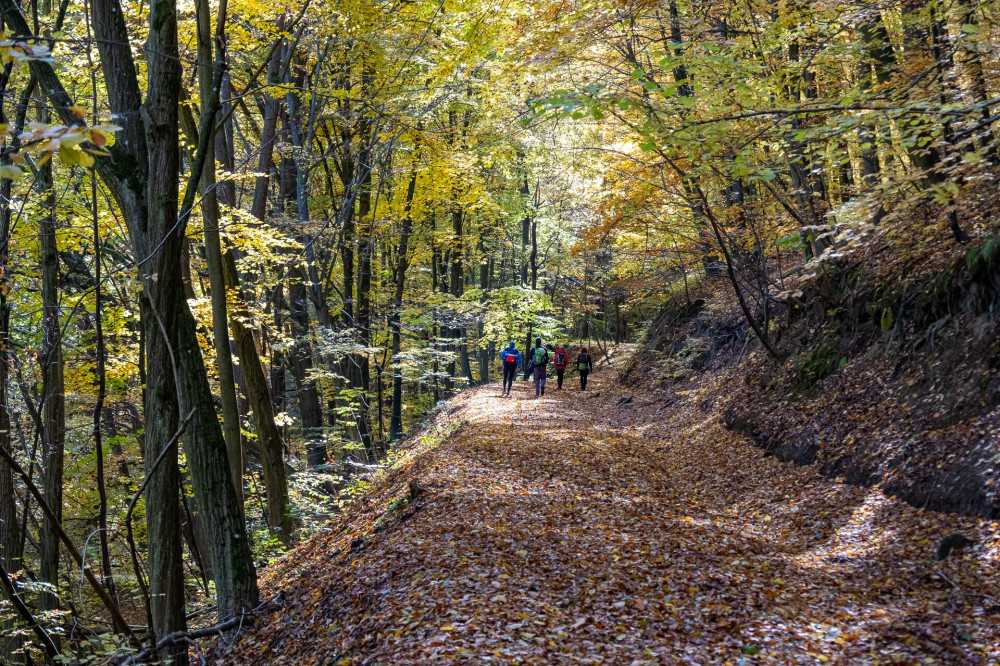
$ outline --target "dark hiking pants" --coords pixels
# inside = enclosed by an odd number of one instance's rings
[[[503,364],[503,392],[506,393],[510,391],[512,387],[516,374],[516,362],[511,363],[505,362]]]
[[[586,370],[580,371],[581,390],[586,390],[587,381],[589,373],[590,372]]]
[[[557,378],[557,385],[560,390],[562,388],[565,371],[565,368],[556,368]]]

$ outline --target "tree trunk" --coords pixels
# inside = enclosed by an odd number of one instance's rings
[[[216,168],[216,143],[213,139],[203,170],[201,181],[201,202],[205,255],[211,289],[212,326],[223,421],[223,431],[231,476],[239,505],[243,509],[243,476],[244,468],[240,422],[229,336],[226,291],[224,283],[220,234],[220,212],[215,180]],[[197,31],[199,87],[203,107],[213,94],[213,51],[210,7],[208,0],[197,0]],[[213,114],[211,123],[214,128],[217,113]]]
[[[137,250],[137,261],[150,257],[144,266],[144,309],[141,322],[145,329],[147,376],[144,449],[145,469],[150,478],[146,491],[146,509],[150,606],[154,635],[158,638],[173,632],[185,630],[184,585],[179,504],[180,480],[176,439],[181,420],[178,395],[184,395],[178,381],[179,365],[188,350],[179,348],[180,309],[187,307],[180,267],[184,234],[173,232],[179,214],[177,182],[180,169],[179,157],[178,112],[181,72],[178,50],[175,0],[154,0],[150,13],[150,30],[146,48],[148,75],[147,97],[143,105],[146,120],[145,137],[149,160],[148,174],[156,174],[147,181],[146,201],[150,203],[147,210],[145,241]],[[187,665],[187,646],[174,646],[164,650],[159,657]],[[155,465],[165,450],[163,461]],[[190,410],[195,404],[186,401]]]
[[[263,126],[261,136],[261,146],[251,209],[251,214],[258,219],[265,220],[269,177],[274,168],[273,151],[275,142],[280,99],[269,94],[264,96],[264,107]],[[268,85],[276,86],[280,84],[280,69],[282,49],[280,45],[272,52],[267,71]],[[285,14],[278,17],[277,27],[279,34],[283,31],[285,23]]]
[[[312,376],[313,364],[311,345],[308,338],[309,322],[305,279],[301,264],[297,263],[289,270],[288,277],[289,306],[292,335],[296,342],[295,346],[291,353],[293,374],[295,378],[304,438],[307,440],[307,463],[310,467],[325,464],[327,459],[322,412],[315,380]]]
[[[9,204],[11,200],[12,180],[5,179],[0,182],[0,446],[4,451],[11,452],[11,426],[8,401],[9,343],[10,308],[8,300],[10,275],[8,259],[9,254],[11,210]],[[13,471],[9,465],[0,462],[0,561],[7,572],[16,572],[22,568],[22,540],[20,534]],[[4,649],[0,651],[0,661],[12,658],[11,650]],[[7,121],[2,115],[2,105],[0,105],[0,120]],[[11,648],[19,647],[15,643]],[[4,628],[9,628],[5,621]],[[4,162],[10,162],[5,157]]]
[[[42,455],[43,487],[46,500],[53,510],[56,522],[62,522],[62,506],[65,436],[65,397],[58,286],[59,276],[59,263],[56,239],[55,194],[51,160],[39,169],[39,181],[43,192],[45,212],[39,219],[39,232],[43,317],[43,340],[40,360],[42,367],[42,410],[43,414]],[[59,537],[52,520],[45,517],[39,534],[40,550],[39,574],[42,581],[55,587],[56,593],[42,592],[38,605],[44,610],[58,609]],[[39,118],[43,123],[48,121],[47,114],[40,107]]]
[[[409,264],[408,251],[409,237],[412,231],[412,206],[416,185],[416,165],[414,167],[407,190],[405,209],[400,234],[400,242],[397,259],[395,290],[393,300],[393,309],[389,324],[392,332],[392,355],[393,371],[392,400],[389,441],[398,441],[402,436],[402,374],[399,357],[401,349],[401,337],[400,320],[406,273]]]
[[[521,222],[521,253],[522,259],[520,280],[522,286],[528,285],[528,266],[527,247],[530,241],[531,231],[530,193],[526,168],[524,165],[524,154],[519,152],[518,157],[519,164],[524,171],[522,174],[521,184],[519,189],[525,210],[525,214]]]
[[[288,545],[293,525],[287,509],[289,503],[287,477],[282,456],[284,447],[280,432],[275,421],[271,395],[253,336],[253,331],[244,323],[250,321],[250,313],[242,309],[233,313],[230,321],[236,348],[245,382],[247,395],[253,415],[258,442],[267,503],[267,523],[278,538]],[[232,250],[224,255],[224,276],[227,288],[235,290],[241,298],[238,274]]]
[[[372,220],[373,214],[371,196],[373,166],[371,162],[372,156],[370,147],[366,145],[359,158],[358,168],[362,169],[364,173],[360,186],[358,210],[358,263],[357,286],[357,311],[356,322],[360,343],[367,348],[371,346],[372,339],[371,326],[371,263],[373,250],[372,235]],[[371,439],[369,416],[370,361],[368,351],[355,354],[352,366],[356,368],[351,386],[357,390],[358,408],[355,422],[360,441],[372,462],[378,458]],[[369,140],[366,134],[364,140]]]

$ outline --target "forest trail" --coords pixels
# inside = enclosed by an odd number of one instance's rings
[[[569,663],[645,664],[674,663],[900,663],[983,664],[1000,662],[997,524],[914,509],[879,493],[824,479],[815,469],[781,463],[719,425],[708,383],[655,403],[636,393],[629,404],[610,372],[600,372],[585,395],[574,377],[536,401],[527,382],[516,382],[513,398],[500,398],[496,383],[465,392],[446,405],[436,423],[456,430],[441,442],[430,436],[412,445],[405,459],[332,525],[332,532],[303,544],[265,572],[267,593],[275,595],[268,613],[220,663],[250,664]],[[939,564],[932,560],[938,538],[960,529],[980,544]],[[402,500],[413,478],[423,490],[414,500]],[[940,570],[958,587],[935,575]]]

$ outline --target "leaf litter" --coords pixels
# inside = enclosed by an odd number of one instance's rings
[[[564,389],[534,400],[526,383],[517,382],[513,398],[500,398],[495,384],[464,392],[439,411],[435,426],[455,428],[448,438],[416,437],[402,447],[397,463],[372,483],[328,530],[289,553],[263,573],[262,581],[273,602],[235,647],[216,657],[216,664],[372,664],[465,663],[572,664],[747,663],[1000,664],[1000,530],[996,522],[917,509],[880,493],[823,478],[815,467],[800,467],[768,457],[745,437],[724,428],[710,399],[717,381],[709,375],[665,401],[651,394],[626,403],[610,372],[597,374],[592,393]],[[938,564],[933,557],[938,538],[956,530],[969,535],[977,544]],[[409,500],[411,480],[423,491]]]

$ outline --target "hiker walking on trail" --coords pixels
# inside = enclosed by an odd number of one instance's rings
[[[546,367],[549,361],[548,350],[542,345],[541,338],[536,338],[536,346],[531,350],[530,354],[534,369],[534,380],[536,393],[536,397],[544,395],[544,391],[546,378]]]
[[[567,355],[564,347],[561,344],[557,349],[554,356],[554,366],[556,370],[557,378],[557,390],[561,390],[563,382],[565,371],[567,364]]]
[[[582,392],[586,390],[588,376],[593,368],[592,360],[590,356],[587,352],[587,348],[583,348],[576,361],[577,368],[580,374],[581,388]]]
[[[516,348],[514,341],[510,341],[509,347],[501,351],[501,359],[503,366],[503,387],[502,396],[509,396],[517,371],[522,362],[522,357],[520,353]]]

